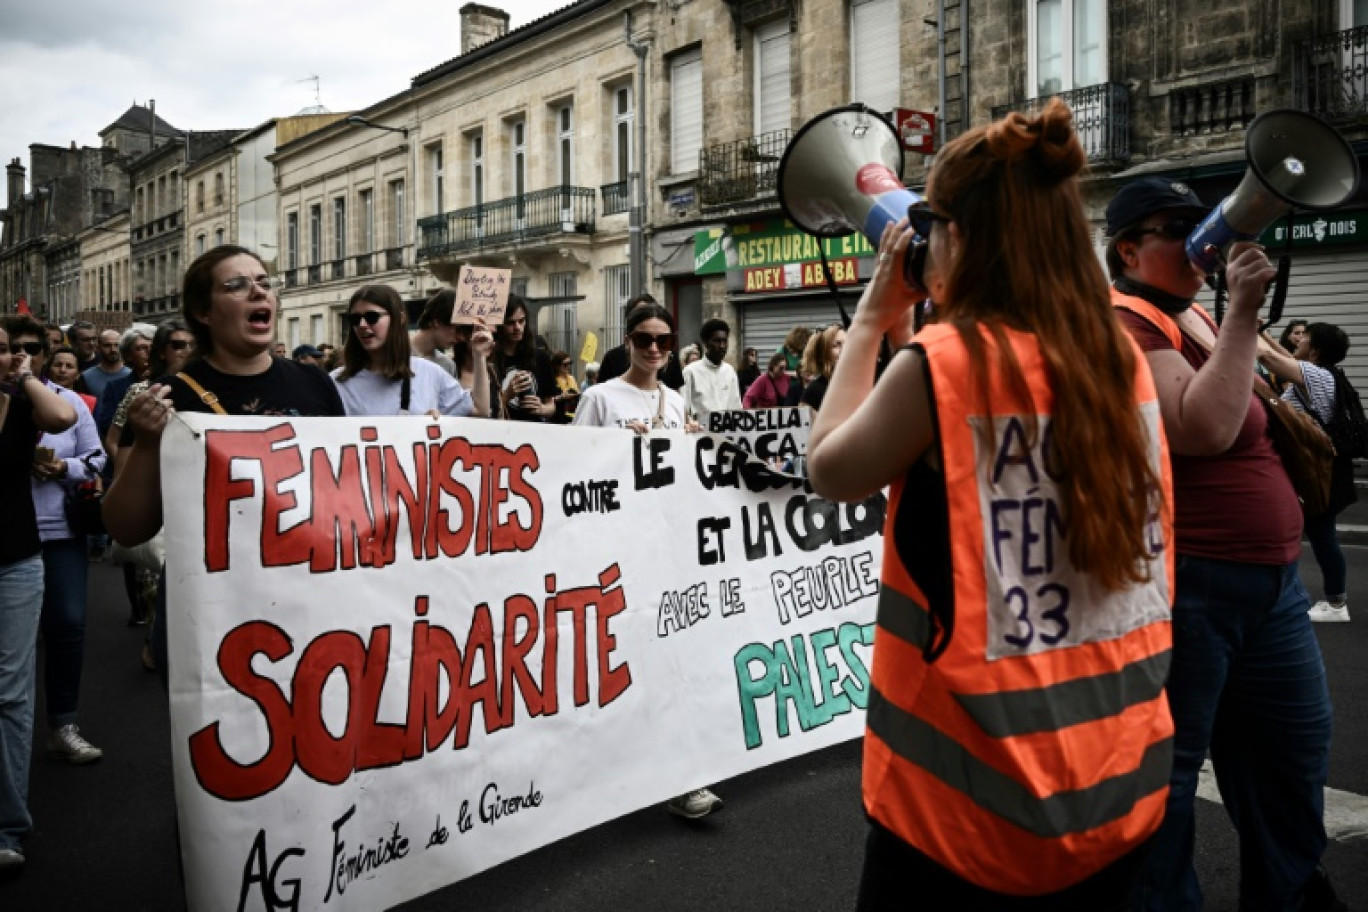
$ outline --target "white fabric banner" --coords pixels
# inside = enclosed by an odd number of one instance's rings
[[[746,458],[744,449],[717,437],[466,420],[230,418],[191,414],[171,423],[163,440],[173,752],[188,900],[193,910],[287,908],[376,910],[425,894],[535,848],[674,795],[862,735],[885,507],[883,494],[849,507],[830,504]]]

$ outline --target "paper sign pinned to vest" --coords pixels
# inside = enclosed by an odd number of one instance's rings
[[[882,493],[852,506],[828,503],[794,479],[771,472],[738,444],[710,434],[651,434],[469,420],[233,418],[188,414],[163,436],[173,757],[188,902],[196,910],[277,908],[367,910],[391,907],[569,835],[689,790],[863,734],[886,503]]]
[[[511,288],[511,269],[465,265],[460,268],[456,289],[456,296],[451,323],[458,324],[472,323],[482,318],[491,327],[502,322]]]

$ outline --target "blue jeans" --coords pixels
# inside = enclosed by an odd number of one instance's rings
[[[1151,912],[1187,912],[1202,908],[1202,894],[1193,864],[1195,832],[1194,805],[1198,774],[1209,747],[1223,803],[1240,837],[1240,910],[1299,910],[1302,894],[1327,844],[1322,817],[1331,727],[1331,712],[1324,665],[1307,613],[1310,600],[1293,564],[1281,567],[1223,562],[1179,555],[1173,620],[1174,646],[1168,693],[1175,723],[1175,752],[1167,812],[1136,891],[1134,908]]]
[[[1319,516],[1304,518],[1304,530],[1323,576],[1323,594],[1327,600],[1339,602],[1344,600],[1347,592],[1346,563],[1338,541],[1335,523],[1336,515],[1324,514]]]
[[[43,595],[43,565],[40,555],[0,566],[0,849],[17,849],[33,825],[27,806],[28,783],[32,748],[33,716],[36,676],[36,640]]]
[[[87,606],[87,544],[83,538],[44,542],[42,552],[45,585],[41,617],[41,628],[46,652],[44,681],[49,725],[54,729],[76,722],[83,663],[85,626]]]

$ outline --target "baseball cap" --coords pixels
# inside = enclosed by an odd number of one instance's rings
[[[1153,213],[1166,210],[1177,210],[1199,217],[1205,216],[1213,207],[1207,205],[1185,184],[1179,181],[1156,177],[1134,180],[1123,186],[1112,199],[1106,210],[1106,226],[1108,236],[1114,237],[1126,228],[1136,224]]]
[[[311,345],[307,344],[301,344],[294,349],[292,353],[292,358],[297,360],[301,357],[309,357],[320,358],[324,357],[323,352]]]

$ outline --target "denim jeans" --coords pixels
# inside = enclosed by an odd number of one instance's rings
[[[1199,771],[1209,748],[1221,796],[1240,841],[1240,910],[1299,910],[1303,892],[1327,844],[1322,818],[1331,728],[1331,712],[1324,665],[1307,613],[1310,600],[1298,577],[1296,564],[1266,567],[1179,556],[1173,621],[1174,645],[1168,692],[1175,723],[1175,752],[1167,812],[1136,891],[1134,908],[1148,912],[1186,912],[1202,908],[1202,894],[1193,864],[1195,833],[1194,803]]]
[[[84,653],[84,640],[87,604],[87,552],[84,538],[43,542],[43,558],[45,586],[41,614],[41,627],[45,648],[45,670],[44,677],[47,716],[52,729],[76,722]]]
[[[1319,516],[1304,518],[1304,530],[1322,574],[1324,595],[1327,600],[1342,601],[1347,594],[1346,562],[1338,541],[1335,523],[1336,514],[1324,514]]]
[[[36,640],[43,595],[43,565],[40,555],[0,566],[0,848],[17,850],[32,826],[27,800],[32,741],[36,670]]]

